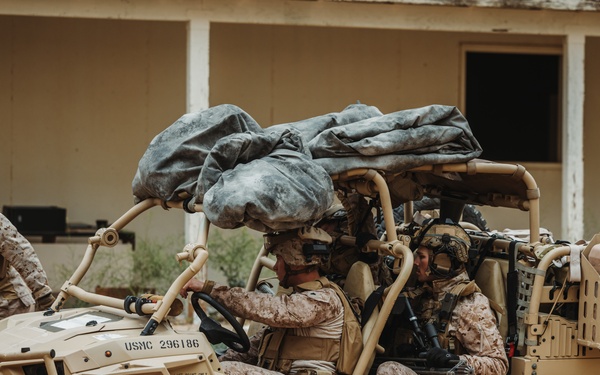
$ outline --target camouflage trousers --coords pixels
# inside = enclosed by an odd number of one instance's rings
[[[23,304],[19,298],[8,300],[0,297],[0,319],[1,319],[17,314],[30,312],[31,308]]]
[[[225,374],[230,375],[282,375],[282,373],[270,370],[265,369],[257,366],[237,361],[222,361],[221,364],[222,370]]]
[[[397,362],[389,361],[390,362],[385,362],[380,365],[377,370],[376,374],[379,375],[417,375],[413,370]]]
[[[228,375],[284,375],[283,373],[262,368],[261,367],[237,361],[221,361],[222,372]],[[326,374],[330,375],[333,374],[329,371],[319,371],[307,369],[302,369],[297,372],[293,373],[297,375]]]

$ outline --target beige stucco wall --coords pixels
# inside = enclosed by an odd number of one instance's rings
[[[115,220],[133,204],[131,184],[139,159],[152,138],[185,112],[186,78],[186,24],[179,22],[159,22],[0,16],[0,103],[0,128],[2,143],[0,150],[0,205],[56,205],[67,209],[68,221],[94,224],[96,219]],[[149,220],[133,224],[132,229],[142,238],[160,229],[166,233],[183,233],[183,214],[179,212],[148,215]]]
[[[231,24],[212,23],[211,28],[211,62],[210,97],[211,105],[227,102],[251,109],[251,113],[259,123],[269,125],[340,110],[356,100],[379,107],[384,113],[436,103],[441,104],[460,105],[460,45],[466,43],[482,43],[557,46],[562,46],[562,39],[558,37],[390,30]]]
[[[347,105],[357,101],[376,106],[385,113],[436,103],[459,106],[460,100],[460,46],[465,43],[478,44],[549,46],[561,46],[563,40],[559,37],[387,30],[228,24],[211,24],[211,63],[210,104],[233,103],[248,111],[260,124],[267,125],[297,120],[343,109]],[[556,164],[527,164],[526,166],[535,177],[542,192],[541,225],[557,234],[560,234],[561,167]],[[528,213],[516,213],[512,210],[483,208],[483,212],[492,228],[501,230],[505,228],[528,228]],[[590,147],[585,160],[600,160],[600,154]],[[589,118],[600,118],[597,108],[588,108]],[[598,82],[589,82],[593,86],[600,87]],[[588,230],[600,231],[600,226]]]
[[[131,182],[139,159],[151,138],[186,112],[186,26],[184,22],[164,22],[0,16],[0,46],[5,53],[0,54],[0,127],[2,142],[0,149],[0,205],[57,205],[67,208],[69,221],[92,223],[98,218],[114,220],[132,205]],[[561,37],[313,27],[212,23],[210,41],[210,105],[233,103],[243,108],[264,126],[301,119],[339,110],[359,100],[388,112],[435,103],[457,105],[460,101],[460,43],[527,44],[561,46]],[[593,208],[600,199],[594,188],[599,182],[592,166],[600,157],[594,140],[599,138],[597,122],[599,118],[600,72],[592,67],[600,66],[600,38],[587,38],[585,131],[586,187],[586,239],[600,229],[600,222]],[[542,190],[542,226],[560,233],[560,165],[528,165]],[[183,214],[176,210],[165,212],[156,207],[146,220],[135,221],[131,228],[141,237],[183,233]],[[527,215],[515,220],[513,216],[484,211],[491,226],[498,229],[527,226]]]

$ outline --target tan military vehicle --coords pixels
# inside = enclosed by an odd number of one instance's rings
[[[527,236],[535,240],[524,240],[510,234],[484,232],[465,224],[474,241],[477,263],[482,259],[476,279],[484,292],[505,310],[500,316],[500,327],[512,352],[512,374],[594,373],[600,364],[600,343],[597,333],[599,276],[587,256],[600,246],[600,236],[595,236],[588,244],[553,244],[550,237],[539,232],[539,190],[532,176],[522,166],[473,161],[468,163],[425,166],[392,174],[381,175],[376,170],[355,170],[332,176],[336,187],[354,190],[379,202],[386,223],[387,237],[385,241],[371,240],[367,245],[368,251],[378,252],[394,258],[395,282],[387,288],[383,302],[364,328],[364,350],[353,373],[367,374],[372,365],[380,362],[385,350],[377,344],[397,296],[409,278],[412,266],[412,254],[408,246],[410,235],[408,226],[394,226],[389,187],[408,182],[418,184],[426,196],[442,198],[441,215],[459,216],[464,203],[514,208],[529,212],[530,230]],[[145,200],[134,207],[108,228],[102,229],[90,239],[86,254],[78,269],[63,286],[52,311],[24,314],[0,321],[0,373],[9,374],[219,374],[219,362],[210,342],[223,341],[243,351],[244,332],[230,333],[221,328],[203,327],[203,332],[176,332],[167,320],[179,289],[210,259],[210,245],[206,243],[210,224],[205,217],[196,242],[174,255],[174,261],[190,261],[190,266],[175,280],[162,299],[134,297],[124,300],[98,295],[78,287],[96,253],[117,243],[119,231],[138,215],[151,208],[162,204],[161,200]],[[347,292],[366,299],[376,287],[368,270],[357,263],[351,270],[346,283]],[[248,284],[249,289],[256,288],[260,268],[272,266],[273,260],[261,249]],[[63,310],[61,306],[68,297],[99,305],[95,307]],[[404,205],[405,222],[412,222],[411,202]],[[341,240],[351,244],[355,239],[345,235]],[[505,287],[512,277],[516,284]],[[202,207],[196,204],[193,209],[201,212]],[[182,204],[172,204],[173,208],[182,208]]]
[[[592,265],[597,258],[589,258],[590,253],[600,252],[600,235],[596,235],[592,240],[575,244],[554,241],[550,233],[540,227],[539,214],[540,191],[532,175],[519,165],[495,163],[481,160],[473,160],[467,163],[424,166],[392,174],[382,175],[373,170],[356,170],[333,176],[337,188],[354,190],[379,202],[387,234],[382,237],[383,241],[371,241],[366,245],[369,250],[394,257],[393,271],[397,275],[394,284],[385,289],[385,297],[363,328],[364,350],[355,369],[355,374],[373,373],[377,365],[388,360],[403,361],[386,355],[387,347],[382,347],[380,339],[399,293],[409,279],[407,264],[412,262],[412,255],[406,248],[418,228],[413,221],[413,201],[407,201],[401,211],[405,217],[399,221],[412,224],[387,225],[396,222],[390,209],[390,190],[396,189],[394,195],[401,194],[396,187],[403,186],[407,198],[418,190],[425,196],[439,199],[439,208],[431,215],[461,220],[465,204],[510,208],[529,213],[529,229],[502,232],[485,230],[477,226],[485,220],[460,221],[473,240],[469,274],[474,278],[484,294],[496,305],[499,329],[506,342],[506,349],[511,365],[510,374],[553,374],[570,373],[593,374],[600,365],[600,342],[597,335],[599,273]],[[349,272],[345,289],[352,296],[365,299],[377,288],[367,267],[357,262]],[[421,374],[470,373],[470,369],[458,366],[451,369],[428,369],[418,365],[412,368]],[[355,240],[351,237],[342,236],[342,240],[349,244]],[[252,277],[248,285],[254,285]]]
[[[519,233],[490,231],[465,221],[461,222],[472,238],[469,271],[482,290],[497,306],[499,328],[506,341],[513,374],[593,374],[600,365],[600,339],[598,329],[598,295],[600,277],[590,260],[590,254],[600,250],[600,235],[588,242],[575,244],[557,243],[540,229],[539,210],[540,192],[533,177],[521,166],[473,159],[465,162],[419,166],[384,172],[376,168],[356,168],[329,174],[335,190],[361,194],[383,218],[385,233],[381,238],[368,240],[359,251],[382,255],[393,274],[393,281],[363,323],[363,349],[352,374],[372,374],[380,362],[403,359],[389,356],[389,341],[382,340],[382,334],[394,311],[398,297],[411,278],[414,257],[409,245],[418,227],[413,221],[413,202],[425,197],[440,199],[438,216],[460,221],[465,205],[505,207],[529,213],[529,228]],[[210,245],[207,241],[211,223],[205,214],[206,207],[189,199],[169,201],[157,198],[142,199],[108,228],[102,228],[91,238],[79,267],[62,287],[56,301],[50,310],[14,316],[0,321],[0,373],[13,375],[130,374],[220,374],[221,367],[213,345],[221,342],[238,351],[248,350],[249,341],[242,324],[208,296],[195,292],[191,301],[202,322],[198,332],[178,332],[169,322],[168,315],[176,315],[182,310],[177,295],[184,284],[198,273],[210,259]],[[98,295],[79,286],[94,259],[95,254],[118,244],[120,231],[141,214],[160,207],[184,210],[200,216],[201,224],[196,240],[173,256],[173,262],[190,262],[188,266],[161,296],[132,296],[122,299]],[[352,297],[366,301],[378,287],[367,264],[356,260],[345,276],[344,290]],[[264,267],[272,268],[274,261],[263,248],[259,250],[247,286],[248,290],[261,290],[260,270]],[[199,298],[213,305],[234,328],[230,331],[206,316],[199,303]],[[473,371],[461,363],[449,369],[428,369],[413,363],[415,370],[422,374],[469,373]],[[64,303],[70,297],[95,305],[87,308],[63,309]],[[354,246],[358,238],[343,234],[337,241],[348,246]],[[394,220],[394,207],[403,204],[403,220]]]

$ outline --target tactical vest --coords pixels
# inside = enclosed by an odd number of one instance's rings
[[[428,299],[422,305],[421,311],[418,314],[424,323],[432,323],[438,332],[438,339],[441,347],[455,354],[460,354],[464,353],[464,349],[458,340],[449,334],[449,322],[453,312],[459,299],[480,291],[479,287],[472,281],[463,281],[454,286],[450,291],[445,293],[444,298],[441,302]]]
[[[291,334],[289,329],[278,328],[267,331],[263,337],[259,350],[259,358],[258,365],[264,368],[281,372],[287,374],[290,370],[293,361],[301,359],[306,360],[326,361],[336,363],[336,371],[340,374],[351,374],[362,351],[362,337],[360,325],[346,295],[337,284],[331,283],[324,276],[316,280],[302,284],[295,287],[301,291],[308,291],[326,288],[332,288],[341,300],[344,308],[344,314],[341,340],[333,339],[297,336]]]
[[[449,324],[453,311],[459,299],[459,298],[467,296],[481,291],[474,281],[464,282],[455,285],[449,293],[446,293],[442,302],[441,310],[439,314],[439,321],[437,326],[438,332],[438,338],[442,347],[456,354],[461,354],[465,352],[464,348],[458,340],[448,334]]]

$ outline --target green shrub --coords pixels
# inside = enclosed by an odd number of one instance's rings
[[[251,235],[246,227],[244,227],[234,231],[230,231],[224,234],[222,231],[213,231],[209,237],[208,246],[209,258],[208,262],[211,268],[220,270],[225,277],[229,286],[236,287],[241,287],[245,286],[255,259],[262,245],[262,241],[255,236]]]

